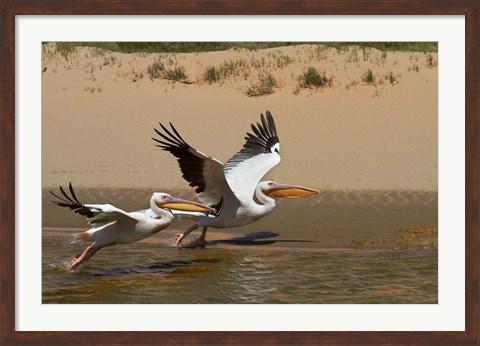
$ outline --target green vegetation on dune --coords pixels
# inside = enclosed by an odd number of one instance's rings
[[[303,91],[311,94],[321,90],[335,89],[343,85],[346,90],[355,90],[362,87],[366,87],[373,91],[372,97],[381,97],[385,87],[398,85],[404,71],[428,74],[433,76],[438,65],[438,55],[427,50],[436,51],[437,43],[391,42],[344,42],[312,43],[304,45],[300,42],[121,42],[51,42],[42,46],[42,65],[51,64],[53,73],[57,73],[57,69],[69,70],[80,65],[83,58],[86,62],[82,67],[86,74],[85,81],[90,81],[92,85],[83,86],[82,91],[103,91],[102,81],[97,78],[111,78],[115,81],[124,80],[136,82],[146,77],[151,80],[167,80],[173,90],[176,82],[187,84],[204,84],[233,87],[250,97],[266,96],[275,93],[289,85],[293,86],[292,93],[296,95]],[[221,50],[230,49],[214,55],[216,59],[210,59],[210,55],[197,54],[201,51]],[[291,49],[256,50],[265,48],[291,45]],[[404,49],[418,50],[405,52],[391,53],[386,50],[395,50],[400,51]],[[187,56],[177,53],[180,51],[196,52]],[[195,59],[195,63],[185,63],[189,59]],[[422,79],[428,84],[428,78],[422,75]],[[131,54],[125,56],[116,52],[121,52]],[[110,71],[107,73],[99,72],[105,69]],[[78,47],[89,47],[82,50]]]
[[[259,82],[256,84],[252,84],[246,88],[245,94],[251,97],[267,95],[274,93],[274,89],[278,87],[277,81],[275,79],[271,74],[265,75],[259,75]]]
[[[351,46],[357,46],[361,48],[372,48],[377,49],[381,51],[401,51],[424,52],[438,52],[438,42],[326,42],[324,43],[319,43],[338,50],[342,50],[346,49]]]
[[[316,88],[331,87],[333,83],[333,77],[327,77],[325,71],[321,74],[313,67],[308,67],[307,71],[304,71],[302,75],[298,77],[299,85],[300,88]]]
[[[215,51],[219,51],[231,49],[242,49],[255,50],[303,44],[308,44],[321,45],[339,50],[339,51],[347,49],[352,46],[357,46],[361,48],[374,48],[383,51],[403,51],[426,52],[437,52],[438,48],[437,42],[57,42],[58,50],[68,52],[79,46],[87,46],[116,52],[127,53],[185,53]]]

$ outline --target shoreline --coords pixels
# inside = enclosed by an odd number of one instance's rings
[[[389,205],[420,205],[429,206],[438,204],[438,191],[434,190],[400,190],[392,189],[384,190],[362,189],[353,190],[339,189],[320,189],[318,195],[308,197],[307,199],[277,199],[277,202],[282,204],[286,203],[290,205],[313,204],[336,205],[388,206]],[[148,201],[153,192],[165,192],[178,197],[195,200],[197,200],[193,189],[143,188],[101,187],[87,187],[74,185],[75,192],[80,201],[103,203],[115,203],[115,200],[122,202],[129,200],[133,203],[136,203]],[[50,191],[56,192],[58,187],[47,188],[43,187],[42,192],[43,203],[48,203],[51,199]]]

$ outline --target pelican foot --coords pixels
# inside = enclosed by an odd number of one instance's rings
[[[74,272],[78,265],[78,261],[76,258],[72,260],[70,266],[67,271],[70,272]]]
[[[175,244],[176,247],[182,247],[181,243],[184,237],[184,235],[182,234],[176,234],[175,237],[176,237]]]

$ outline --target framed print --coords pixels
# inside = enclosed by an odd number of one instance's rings
[[[34,3],[7,1],[2,6],[2,344],[109,344],[478,344],[478,3],[469,1],[408,3],[274,2],[97,2]]]

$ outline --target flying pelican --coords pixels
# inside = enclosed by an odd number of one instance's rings
[[[168,209],[195,212],[215,212],[215,209],[193,202],[173,197],[165,193],[153,193],[150,202],[150,208],[143,210],[132,212],[126,212],[109,204],[83,204],[79,202],[70,183],[69,185],[70,197],[60,185],[60,191],[63,196],[59,196],[51,191],[49,192],[59,200],[53,201],[58,206],[68,208],[76,213],[86,217],[92,228],[80,234],[80,239],[93,242],[93,244],[87,246],[83,253],[73,260],[68,270],[73,271],[79,266],[90,259],[96,252],[105,247],[121,244],[129,244],[146,238],[164,229],[172,222],[174,215]]]
[[[270,111],[266,111],[266,117],[261,113],[261,124],[251,125],[253,134],[247,132],[243,148],[227,161],[225,165],[221,162],[191,147],[180,135],[170,122],[171,131],[160,123],[163,133],[156,129],[154,130],[162,139],[152,138],[161,149],[169,152],[177,158],[183,178],[194,188],[198,199],[202,204],[209,205],[217,210],[215,213],[177,213],[193,217],[197,222],[182,234],[178,235],[176,245],[180,245],[183,238],[199,227],[203,227],[202,235],[195,242],[200,245],[207,245],[205,238],[208,227],[219,228],[230,228],[243,226],[253,222],[272,212],[275,207],[275,200],[271,197],[296,198],[302,198],[318,193],[318,190],[297,186],[280,184],[274,181],[267,181],[259,182],[264,175],[280,162],[280,146],[275,123]]]

